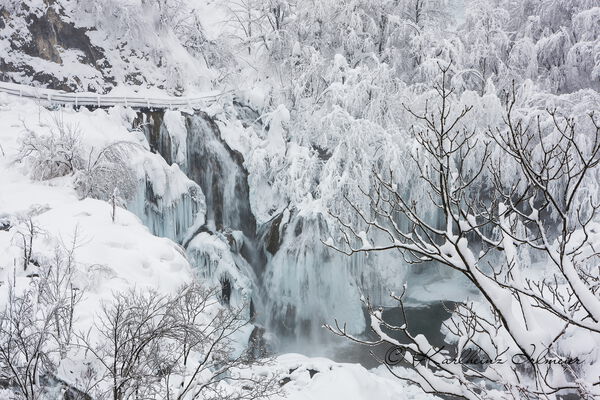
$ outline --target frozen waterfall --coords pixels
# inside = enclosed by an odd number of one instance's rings
[[[161,155],[168,165],[149,162],[144,164],[145,185],[140,186],[136,201],[131,208],[155,234],[171,238],[184,246],[190,260],[202,276],[214,285],[220,285],[222,299],[233,304],[248,304],[248,318],[267,327],[278,344],[323,343],[330,336],[322,327],[323,323],[344,322],[349,332],[361,334],[366,328],[361,297],[379,305],[393,306],[389,292],[398,292],[409,276],[398,254],[390,253],[356,255],[349,257],[324,246],[321,240],[336,234],[321,212],[293,208],[285,210],[266,223],[257,225],[249,197],[248,175],[242,155],[230,147],[221,135],[220,129],[211,116],[201,112],[190,114],[167,111],[161,114],[153,112],[143,116],[143,130],[152,150]],[[411,280],[427,301],[428,287],[439,281],[439,274],[432,268],[411,271]],[[165,197],[167,185],[172,196]]]

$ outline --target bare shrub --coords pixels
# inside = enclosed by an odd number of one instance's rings
[[[16,397],[31,400],[39,399],[44,391],[39,378],[53,369],[52,355],[57,351],[51,339],[51,327],[55,310],[37,302],[37,291],[35,286],[18,293],[12,281],[9,285],[8,300],[5,307],[0,313],[0,379],[16,389]]]
[[[84,165],[84,161],[82,157],[81,132],[79,125],[65,122],[62,113],[52,113],[52,124],[50,128],[50,133],[46,135],[41,135],[30,129],[23,123],[25,131],[17,157],[17,161],[22,162],[24,161],[29,163],[31,167],[31,178],[38,180],[45,180],[68,175],[73,173]]]
[[[106,146],[97,151],[92,147],[86,156],[81,140],[83,133],[79,125],[65,122],[62,112],[51,113],[50,134],[41,135],[30,129],[23,123],[25,131],[17,157],[17,162],[24,162],[30,165],[31,177],[36,180],[46,180],[69,175],[73,175],[75,189],[80,198],[93,198],[106,201],[112,201],[114,205],[123,206],[133,197],[137,183],[135,172],[127,161],[129,155],[128,150],[138,145],[125,141],[120,141]]]
[[[134,195],[137,181],[135,172],[127,162],[128,158],[127,149],[137,145],[130,142],[121,141],[109,145],[103,148],[94,155],[94,149],[91,149],[86,161],[83,165],[75,174],[74,185],[77,192],[80,198],[93,198],[107,201],[111,200],[120,206],[124,206]]]
[[[246,343],[235,343],[235,337],[248,322],[244,318],[243,309],[228,309],[220,306],[216,292],[205,288],[195,281],[181,288],[180,295],[174,296],[161,295],[152,289],[142,290],[132,289],[123,293],[117,293],[109,304],[104,305],[98,322],[95,327],[99,335],[97,340],[92,339],[93,331],[80,335],[81,346],[103,366],[97,372],[100,384],[94,394],[96,398],[118,400],[142,398],[193,399],[197,398],[216,399],[250,399],[265,398],[279,391],[276,376],[255,376],[250,367],[260,362],[249,359],[247,351],[236,351],[235,347],[244,348]],[[235,386],[223,387],[226,382],[234,382]]]

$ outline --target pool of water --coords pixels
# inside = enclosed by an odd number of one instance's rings
[[[277,351],[281,353],[299,353],[311,357],[325,357],[340,363],[358,363],[368,369],[377,367],[390,347],[389,343],[372,346],[363,345],[342,337],[338,337],[327,331],[322,343],[303,343],[299,341],[282,344]],[[390,324],[400,326],[406,322],[409,332],[413,336],[419,334],[426,336],[432,345],[440,347],[444,344],[444,337],[440,331],[442,323],[450,317],[450,311],[455,303],[450,301],[440,302],[442,301],[416,307],[405,307],[406,321],[399,307],[387,308],[383,314],[383,319]],[[406,338],[400,331],[387,332],[392,337],[406,342]],[[376,336],[370,330],[360,337],[366,340],[375,340]]]

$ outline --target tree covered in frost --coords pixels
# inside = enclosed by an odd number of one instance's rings
[[[346,197],[347,205],[354,210],[358,220],[336,215],[341,232],[337,242],[330,238],[325,244],[348,254],[394,251],[409,264],[434,262],[460,273],[477,289],[478,296],[455,305],[451,320],[445,321],[446,340],[456,345],[451,351],[433,346],[427,337],[412,334],[409,322],[395,327],[384,320],[381,309],[364,300],[371,316],[371,329],[378,338],[373,341],[362,341],[372,345],[386,343],[396,348],[392,364],[406,362],[416,369],[418,378],[403,374],[387,364],[393,374],[417,384],[427,392],[468,399],[517,398],[530,399],[553,398],[571,394],[587,399],[598,397],[597,351],[592,343],[600,343],[599,316],[600,308],[597,241],[600,194],[597,183],[600,160],[600,121],[593,111],[598,105],[599,96],[577,97],[583,105],[565,115],[565,110],[552,108],[542,111],[528,108],[516,86],[507,95],[501,120],[485,128],[472,127],[468,115],[479,106],[457,97],[449,82],[450,66],[440,66],[442,74],[423,105],[404,105],[413,118],[409,133],[416,143],[409,153],[412,168],[419,171],[408,192],[403,186],[403,171],[391,164],[373,170],[374,184],[368,189],[362,189],[363,202]],[[360,341],[337,323],[329,327],[334,333]],[[463,358],[474,351],[482,362],[478,365]],[[416,187],[422,185],[427,195],[416,199]],[[392,294],[402,309],[404,294]],[[591,345],[581,347],[582,339]]]
[[[24,132],[21,138],[19,151],[16,162],[27,165],[32,178],[36,180],[46,180],[66,176],[73,176],[73,184],[80,198],[94,198],[104,200],[110,200],[118,192],[119,205],[124,206],[126,202],[132,198],[136,189],[137,179],[132,167],[127,162],[129,154],[137,149],[136,143],[126,141],[116,142],[99,149],[92,148],[88,149],[84,145],[83,131],[79,125],[67,122],[62,112],[50,112],[50,123],[46,126],[50,132],[42,132],[30,128],[23,122]]]
[[[31,219],[24,222],[24,244],[23,261],[25,276],[17,266],[3,283],[5,302],[0,309],[0,380],[12,399],[41,400],[62,398],[123,400],[144,398],[177,399],[261,399],[280,393],[278,375],[267,368],[260,370],[269,360],[256,361],[240,342],[241,332],[248,324],[245,307],[224,307],[215,291],[194,279],[180,288],[178,295],[162,294],[152,289],[132,289],[115,293],[103,301],[98,312],[89,316],[92,324],[80,324],[90,310],[80,310],[80,304],[96,289],[85,275],[94,271],[101,273],[103,267],[98,265],[82,265],[77,260],[81,239],[76,230],[71,243],[65,244],[43,231]],[[43,244],[49,241],[58,243],[52,252],[44,251]],[[62,380],[69,376],[68,383]]]

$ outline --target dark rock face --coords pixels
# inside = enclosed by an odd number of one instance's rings
[[[266,341],[264,337],[265,329],[259,326],[255,326],[250,336],[248,345],[251,356],[257,359],[259,358],[263,358],[268,355],[268,350]]]
[[[283,214],[280,214],[274,219],[271,225],[271,229],[269,230],[268,239],[266,242],[266,248],[270,253],[274,255],[279,249],[282,240],[280,236],[280,226],[283,218]]]
[[[281,225],[283,218],[283,213],[280,213],[273,218],[267,223],[262,226],[261,229],[260,242],[263,243],[265,250],[273,256],[279,249],[281,245],[282,241],[281,229]]]
[[[158,207],[158,202],[159,200],[157,196],[155,195],[153,185],[152,187],[152,182],[148,179],[146,179],[145,190],[145,198],[147,202],[147,205],[156,208]]]
[[[95,66],[97,61],[101,59],[102,55],[100,50],[92,46],[86,34],[86,30],[82,28],[77,28],[71,23],[65,23],[53,8],[48,8],[45,15],[41,17],[34,15],[29,16],[30,20],[28,26],[33,40],[21,49],[29,55],[58,63],[62,63],[59,51],[59,47],[65,49],[75,49],[80,50],[83,54],[82,62],[90,65]]]
[[[11,80],[11,75],[17,74],[29,77],[48,88],[69,91],[73,91],[79,89],[102,92],[114,85],[114,80],[108,73],[110,66],[104,57],[103,50],[92,45],[85,28],[78,28],[71,22],[67,22],[61,8],[52,0],[44,0],[48,7],[43,15],[32,14],[24,3],[19,8],[15,6],[11,11],[5,8],[0,8],[0,38],[5,37],[10,41],[12,51],[62,65],[61,50],[77,50],[79,55],[79,61],[96,69],[101,79],[97,86],[84,87],[78,78],[60,80],[56,77],[48,73],[35,70],[32,66],[22,62],[15,63],[11,60],[0,59],[0,79],[7,81]],[[16,18],[24,18],[28,32],[23,32],[6,37],[8,31],[2,32],[6,28],[11,27]]]
[[[164,116],[164,110],[142,110],[137,113],[137,117],[134,121],[134,127],[141,129],[144,133],[150,146],[150,150],[161,155],[170,166],[173,162],[172,157],[173,152],[172,148],[171,139],[163,124]]]
[[[229,306],[231,297],[231,294],[232,288],[230,279],[224,278],[221,281],[221,302],[225,305]]]
[[[246,128],[249,126],[253,126],[256,131],[262,131],[263,127],[261,119],[261,113],[254,109],[250,106],[238,100],[233,100],[233,106],[237,113],[237,118],[242,122],[242,126]]]

